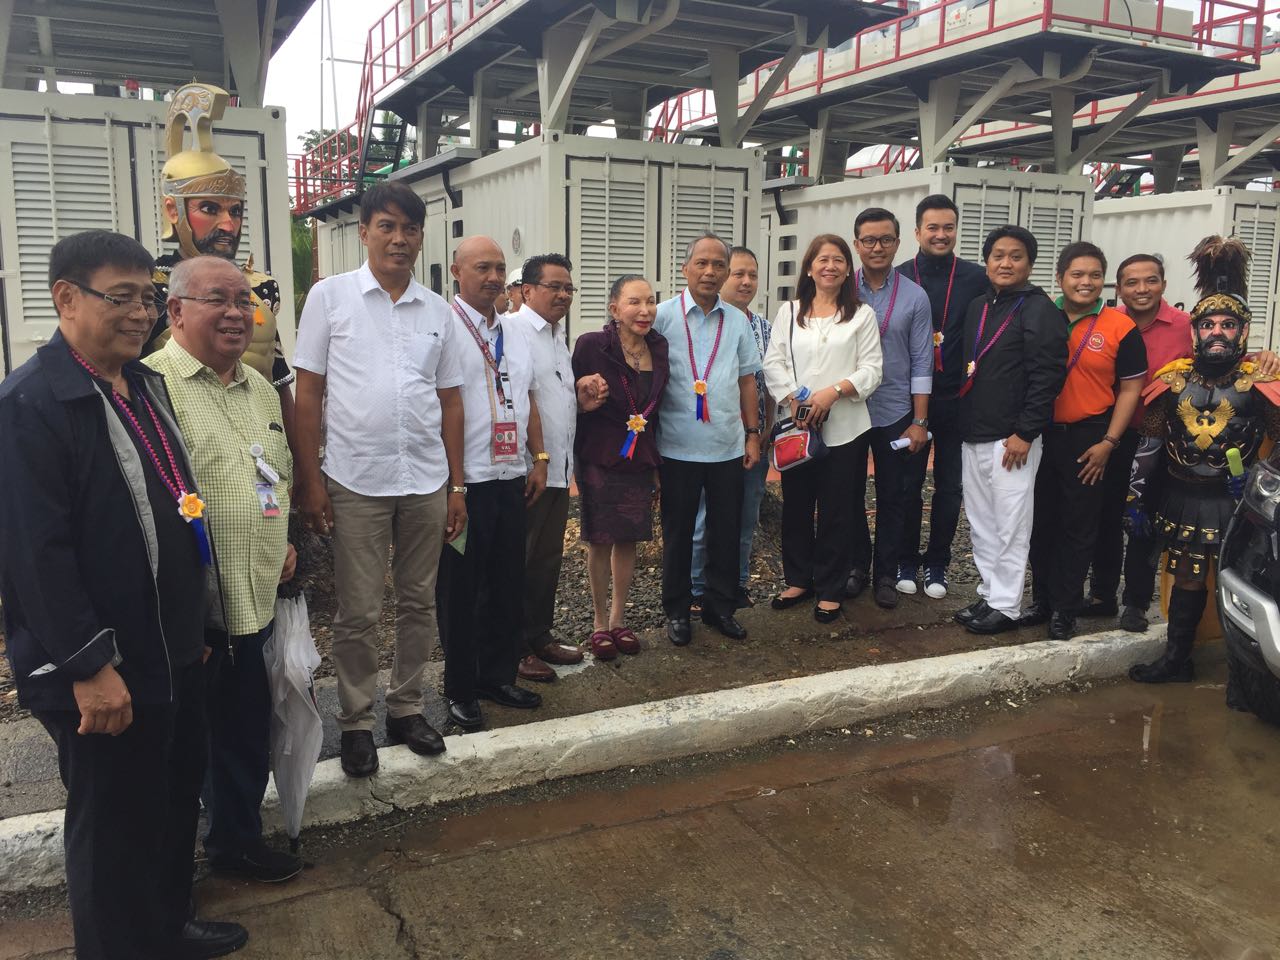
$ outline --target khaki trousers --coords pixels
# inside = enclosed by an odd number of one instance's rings
[[[396,598],[396,646],[386,698],[388,716],[399,718],[420,713],[423,707],[422,680],[426,663],[438,637],[435,603],[435,587],[447,516],[447,495],[443,486],[432,494],[383,497],[360,495],[329,479],[327,484],[334,515],[333,555],[337,611],[333,626],[333,651],[340,708],[337,725],[343,730],[373,730],[373,707],[378,675],[378,624],[381,616],[388,551],[392,550],[392,569]]]

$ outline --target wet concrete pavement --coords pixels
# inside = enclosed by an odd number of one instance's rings
[[[243,958],[595,958],[607,956],[710,960],[785,958],[1208,958],[1230,960],[1280,959],[1280,915],[1275,894],[1280,852],[1280,732],[1223,706],[1225,670],[1219,662],[1199,685],[1151,689],[1125,683],[1013,705],[1000,702],[744,751],[585,778],[306,838],[315,866],[295,883],[275,889],[210,879],[197,888],[205,914],[244,921],[253,936]],[[70,956],[66,916],[55,909],[24,917],[2,916],[1,959]]]

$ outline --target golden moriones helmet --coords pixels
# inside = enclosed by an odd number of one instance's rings
[[[212,149],[212,123],[221,118],[229,97],[226,91],[210,85],[193,83],[181,87],[173,96],[166,123],[166,162],[161,172],[160,185],[162,198],[173,201],[177,216],[176,223],[170,221],[166,213],[163,240],[171,242],[177,240],[184,258],[200,255],[187,215],[187,200],[199,197],[213,197],[244,201],[246,194],[246,180]],[[194,132],[190,149],[183,149],[188,124]]]

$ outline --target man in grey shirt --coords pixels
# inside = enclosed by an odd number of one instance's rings
[[[896,587],[906,503],[906,480],[911,456],[925,456],[933,364],[933,334],[930,302],[921,287],[892,269],[900,238],[899,223],[892,213],[882,208],[870,208],[857,215],[854,230],[854,247],[863,267],[856,274],[858,297],[873,308],[878,320],[883,356],[883,376],[880,386],[866,400],[873,428],[856,441],[865,448],[857,457],[858,469],[852,491],[860,508],[855,511],[854,562],[846,589],[852,598],[866,587],[869,569],[874,577],[874,599],[879,607],[894,608],[898,602]],[[864,508],[867,472],[867,449],[874,459],[876,487],[876,531],[874,551]],[[902,439],[907,445],[895,451],[890,444]]]

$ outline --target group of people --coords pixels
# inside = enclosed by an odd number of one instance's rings
[[[828,624],[865,588],[886,609],[905,593],[944,598],[962,502],[982,584],[956,620],[980,635],[1047,622],[1050,638],[1069,639],[1079,616],[1114,616],[1123,571],[1123,627],[1144,631],[1161,550],[1175,578],[1166,653],[1132,675],[1149,682],[1191,679],[1190,651],[1215,550],[1241,486],[1230,451],[1247,467],[1280,431],[1275,356],[1247,359],[1246,249],[1213,237],[1194,252],[1204,297],[1189,315],[1164,302],[1164,263],[1136,253],[1116,267],[1117,308],[1103,303],[1107,255],[1090,242],[1071,243],[1056,260],[1057,300],[1029,282],[1039,246],[1026,229],[1006,224],[984,237],[981,265],[957,258],[958,209],[948,196],[928,196],[915,210],[916,256],[900,261],[900,221],[885,208],[863,210],[846,238],[823,233],[807,246],[794,295],[769,322],[752,310],[759,286],[756,255],[708,233],[687,244],[681,291],[660,304],[648,279],[631,273],[613,281],[603,324],[568,342],[565,325],[576,294],[571,260],[557,253],[529,257],[513,285],[500,244],[480,235],[459,242],[450,269],[456,292],[448,301],[414,279],[426,215],[422,199],[402,182],[380,182],[361,195],[359,231],[367,262],[313,286],[301,315],[292,370],[278,344],[276,281],[235,260],[244,218],[244,180],[203,142],[169,156],[160,187],[176,252],[156,260],[132,238],[97,230],[61,239],[50,253],[49,280],[59,331],[0,386],[0,593],[18,696],[52,735],[66,792],[67,877],[78,956],[86,958],[217,957],[245,944],[244,928],[195,918],[191,861],[201,797],[210,821],[204,844],[212,869],[275,883],[297,875],[301,861],[264,843],[259,809],[267,785],[271,707],[264,653],[272,638],[276,586],[294,576],[289,510],[332,541],[337,609],[332,629],[343,771],[356,779],[374,774],[380,620],[389,554],[396,599],[395,652],[385,694],[387,739],[427,756],[447,748],[425,716],[425,666],[440,641],[449,721],[465,731],[485,726],[481,702],[533,710],[542,698],[519,682],[552,682],[556,666],[641,652],[626,615],[638,544],[662,529],[665,636],[678,647],[692,642],[692,619],[741,640],[750,557],[775,425],[823,439],[781,474],[783,577],[773,609],[813,602],[813,617]],[[555,633],[556,597],[575,482],[592,596],[594,627],[581,644]],[[217,119],[226,94],[194,84],[174,97],[171,126]],[[924,484],[931,454],[934,480],[928,541],[921,547]],[[877,487],[874,536],[865,509],[869,461]],[[1022,604],[1027,561],[1032,567],[1032,602]]]

